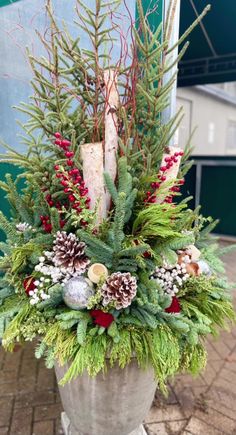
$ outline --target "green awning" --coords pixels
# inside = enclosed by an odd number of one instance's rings
[[[196,28],[189,37],[190,45],[183,59],[179,65],[179,86],[189,86],[193,85],[219,82],[236,81],[236,0],[210,0],[211,5],[211,9],[203,20],[201,25]],[[209,2],[209,0],[181,0],[180,25],[180,34],[182,34],[196,18],[200,14],[202,10]]]
[[[10,4],[17,2],[15,1],[20,1],[18,0],[0,0],[0,7],[6,6]]]

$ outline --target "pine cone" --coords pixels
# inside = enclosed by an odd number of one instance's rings
[[[63,268],[67,273],[72,274],[80,274],[84,273],[90,261],[85,254],[85,243],[78,240],[74,234],[68,234],[64,231],[57,233],[57,237],[54,243],[53,249],[54,253],[53,261],[55,266]]]
[[[103,297],[103,305],[105,306],[113,302],[116,309],[120,309],[128,307],[131,303],[136,294],[137,290],[137,285],[136,278],[129,273],[125,273],[117,272],[108,277],[101,289],[101,293]]]

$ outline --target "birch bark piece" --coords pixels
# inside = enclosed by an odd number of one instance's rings
[[[177,162],[172,164],[174,165],[173,166],[167,170],[164,174],[166,178],[165,183],[166,184],[172,180],[176,179],[178,175],[180,165],[181,161],[181,156],[176,156]],[[174,146],[170,146],[166,149],[169,150],[163,154],[162,163],[161,161],[161,166],[166,166],[166,162],[164,158],[172,156],[177,152],[181,152],[183,150],[179,147]],[[158,189],[156,192],[157,197],[156,199],[156,203],[160,203],[164,200],[167,195],[166,193],[159,195],[158,194]]]
[[[83,176],[85,185],[88,189],[90,200],[91,198],[90,206],[93,211],[97,206],[97,224],[100,224],[105,217],[106,219],[106,212],[105,193],[103,173],[104,173],[103,154],[103,145],[101,141],[97,143],[90,143],[81,145],[81,156],[83,167]]]
[[[109,173],[114,182],[117,174],[117,161],[118,139],[118,127],[117,110],[119,102],[119,97],[117,89],[117,76],[114,70],[105,70],[104,73],[104,80],[106,92],[105,117],[105,142],[104,146],[105,158],[105,172]],[[110,208],[111,200],[110,194],[106,191],[106,202],[107,212]]]

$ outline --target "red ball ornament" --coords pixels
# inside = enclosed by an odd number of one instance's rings
[[[181,308],[179,300],[176,296],[173,296],[171,305],[167,308],[166,307],[165,312],[170,313],[177,314],[181,312]]]
[[[93,318],[94,324],[98,325],[105,328],[108,328],[114,320],[114,316],[110,313],[103,312],[102,310],[92,310],[90,313],[91,317]]]
[[[23,282],[23,285],[26,293],[29,297],[29,292],[34,290],[36,287],[34,283],[34,278],[32,276],[28,276],[30,277],[25,278]]]

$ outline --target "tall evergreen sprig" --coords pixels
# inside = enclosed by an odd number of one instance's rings
[[[133,138],[133,147],[131,155],[128,146],[126,148],[127,152],[127,156],[135,169],[136,173],[150,174],[156,170],[161,160],[165,147],[168,145],[182,118],[182,112],[179,112],[165,124],[163,124],[162,117],[162,113],[169,103],[170,92],[176,80],[177,70],[174,68],[183,56],[188,46],[188,41],[183,44],[191,31],[205,15],[209,9],[208,5],[201,14],[179,40],[172,46],[170,46],[170,37],[172,30],[175,7],[175,1],[170,2],[165,25],[160,24],[154,32],[148,21],[148,12],[146,15],[143,8],[142,0],[137,0],[138,14],[139,18],[135,29],[133,27],[134,41],[133,52],[138,59],[132,66],[136,72],[130,74],[130,88],[126,95],[127,99],[126,106],[126,112],[123,116],[124,122],[124,130],[129,133],[128,136]],[[181,44],[181,48],[178,55],[174,57],[174,50]],[[135,100],[129,98],[129,95],[135,95]],[[134,75],[137,80],[131,80]],[[169,79],[166,79],[168,73]],[[131,109],[135,106],[135,110]]]

